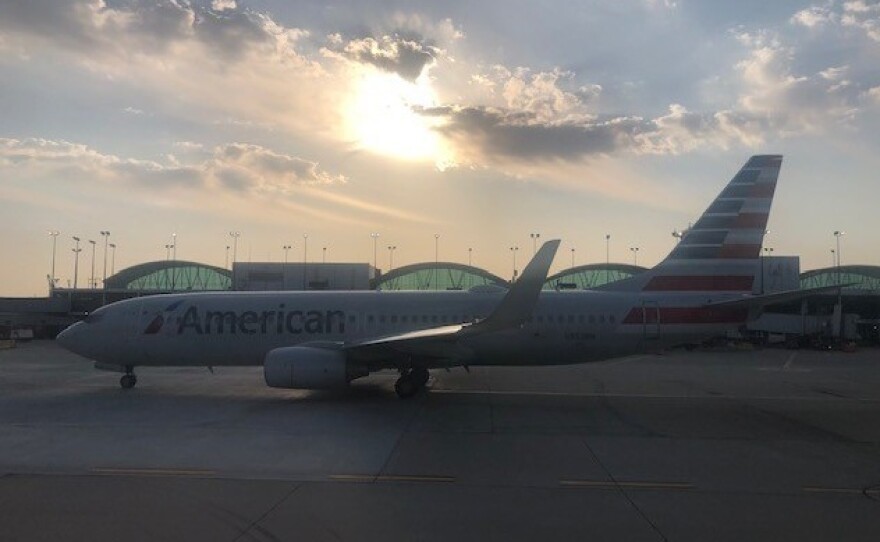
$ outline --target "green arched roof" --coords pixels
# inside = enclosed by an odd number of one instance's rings
[[[574,289],[578,290],[591,289],[639,274],[648,269],[640,266],[617,263],[599,263],[579,266],[564,270],[548,278],[544,286],[544,290],[565,289]]]
[[[800,275],[800,285],[802,289],[814,288],[842,284],[847,284],[849,288],[868,290],[880,290],[880,267],[865,265],[846,265],[846,266],[823,268],[805,272]]]
[[[177,260],[173,261],[166,260],[144,263],[127,268],[106,279],[105,284],[106,289],[173,292],[173,291],[230,290],[232,283],[232,272],[226,269],[195,262]]]
[[[375,285],[375,289],[380,290],[467,290],[475,286],[493,284],[506,287],[508,283],[504,279],[477,267],[449,262],[431,262],[414,264],[397,268],[380,277]]]

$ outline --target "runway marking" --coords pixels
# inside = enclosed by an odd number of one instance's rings
[[[810,402],[827,402],[832,400],[814,396],[794,397],[766,396],[710,395],[673,395],[651,394],[601,393],[542,392],[538,391],[533,392],[527,391],[477,390],[432,389],[430,393],[448,394],[453,395],[457,394],[466,395],[499,395],[522,396],[549,397],[588,398],[594,397],[601,398],[637,398],[660,399],[690,399],[705,400],[705,399],[730,401],[737,400],[805,401]],[[862,398],[839,396],[839,400],[848,400],[860,402],[880,402],[880,398]],[[802,369],[791,369],[796,372]],[[766,370],[780,370],[767,368]]]
[[[876,493],[880,490],[874,489],[852,488],[834,488],[824,487],[806,486],[801,488],[803,492],[812,493],[830,493],[841,494],[866,495],[870,495]]]
[[[785,363],[782,368],[784,370],[789,370],[792,362],[793,362],[797,354],[797,352],[792,352]]]
[[[93,468],[90,472],[103,475],[132,476],[167,476],[190,477],[211,477],[215,475],[217,471],[209,470],[166,469],[150,469],[128,468]]]
[[[596,480],[559,480],[560,485],[570,487],[579,487],[601,489],[617,489],[621,488],[630,489],[655,490],[691,490],[696,489],[694,485],[689,483],[675,482],[628,481],[616,481]]]
[[[362,482],[366,483],[373,482],[429,482],[452,483],[457,480],[453,477],[447,476],[425,475],[380,475],[376,476],[370,475],[346,474],[341,474],[337,475],[330,475],[329,478],[336,481],[341,481]]]

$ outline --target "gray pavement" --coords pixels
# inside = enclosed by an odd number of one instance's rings
[[[89,363],[45,341],[0,352],[0,540],[584,540],[880,540],[880,351],[867,349],[852,353],[783,350],[683,352],[581,366],[458,370],[434,374],[428,392],[410,401],[398,401],[393,391],[394,373],[382,373],[357,382],[349,394],[266,389],[259,368],[200,369],[196,368],[140,369],[137,389],[120,390],[117,375],[95,371]]]

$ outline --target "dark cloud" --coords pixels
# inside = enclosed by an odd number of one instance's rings
[[[371,37],[352,40],[345,44],[341,51],[343,55],[352,60],[372,65],[382,70],[400,75],[403,79],[413,81],[419,77],[426,66],[431,65],[439,51],[434,47],[423,42],[415,36],[404,37],[397,35],[393,36],[384,36],[378,40]]]
[[[99,2],[80,0],[31,0],[23,1],[9,0],[0,2],[0,29],[14,34],[25,33],[32,34],[71,47],[78,48],[97,45],[101,41],[94,31],[96,18],[102,17],[103,10]],[[110,17],[103,17],[105,25],[111,26],[116,23]]]
[[[533,112],[508,110],[498,108],[448,106],[416,110],[419,114],[444,119],[436,130],[452,141],[463,154],[477,159],[578,160],[594,155],[628,151],[642,153],[679,153],[703,146],[725,147],[737,143],[749,145],[758,143],[762,134],[768,129],[768,121],[763,117],[740,111],[692,112],[679,105],[672,105],[667,114],[651,119],[629,116],[590,117],[556,122],[544,122]]]
[[[533,122],[534,115],[522,112],[514,112],[484,107],[446,107],[421,110],[422,114],[443,117],[448,121],[437,129],[445,136],[459,143],[461,148],[477,145],[481,154],[497,157],[533,159],[557,159],[570,160],[596,154],[612,152],[622,147],[634,147],[634,136],[650,128],[650,123],[637,118],[618,118],[601,121],[546,123]]]
[[[77,48],[94,50],[100,47],[103,53],[115,49],[148,52],[160,51],[181,40],[197,40],[226,58],[236,58],[250,46],[267,42],[273,38],[266,28],[267,17],[239,7],[220,10],[182,0],[137,0],[123,4],[108,6],[99,0],[29,0],[0,2],[0,30],[16,34],[38,35],[45,39]]]

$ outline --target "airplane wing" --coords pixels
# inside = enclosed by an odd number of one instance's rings
[[[499,304],[489,316],[479,322],[444,326],[374,338],[347,344],[343,347],[349,358],[361,361],[376,361],[403,356],[415,356],[464,360],[470,358],[473,352],[459,339],[516,327],[525,323],[532,314],[556,252],[560,244],[560,240],[551,240],[544,244],[525,268],[519,280],[513,284]]]
[[[800,300],[815,295],[835,292],[840,289],[849,286],[849,284],[838,285],[821,287],[809,289],[799,289],[767,294],[745,296],[744,298],[708,303],[702,306],[706,307],[749,309],[758,309],[774,305]]]

